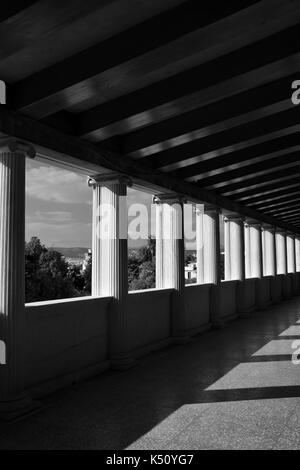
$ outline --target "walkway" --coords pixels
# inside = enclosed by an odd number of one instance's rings
[[[263,312],[257,312],[248,319],[236,320],[223,330],[213,330],[198,336],[185,346],[170,347],[142,359],[138,367],[122,373],[110,372],[96,378],[54,395],[45,401],[45,406],[42,410],[20,422],[0,425],[0,449],[214,449],[240,449],[300,448],[300,366],[293,365],[291,358],[293,340],[300,339],[300,298],[298,297]]]

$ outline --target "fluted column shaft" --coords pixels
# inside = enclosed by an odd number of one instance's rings
[[[236,293],[237,297],[237,309],[240,315],[245,315],[244,289],[245,287],[244,280],[245,282],[245,241],[244,218],[236,214],[231,214],[226,216],[225,221],[225,234],[225,280],[231,281],[235,280],[238,281]]]
[[[157,246],[156,257],[156,272],[157,278],[156,287],[165,289],[169,288],[174,289],[172,300],[172,334],[176,341],[181,342],[185,342],[187,335],[187,328],[184,299],[185,285],[184,269],[185,265],[184,234],[184,217],[183,213],[184,207],[182,199],[171,195],[162,195],[154,198],[156,205],[156,242]]]
[[[197,284],[204,284],[204,250],[203,227],[203,218],[204,220],[203,206],[198,205],[195,210],[196,216],[196,248],[197,270]]]
[[[156,288],[163,288],[164,283],[163,274],[163,204],[156,204]]]
[[[243,217],[233,216],[228,216],[225,220],[225,280],[237,280],[244,281],[245,277],[245,254],[244,227]]]
[[[264,265],[264,276],[276,276],[276,257],[275,234],[275,228],[263,228],[263,243]]]
[[[250,226],[247,224],[245,224],[244,226],[244,230],[245,250],[245,277],[247,278],[251,278],[251,268],[250,249]]]
[[[277,270],[277,274],[287,274],[287,259],[286,240],[286,236],[285,232],[277,231],[275,235],[276,245],[276,258]]]
[[[296,266],[296,272],[300,272],[300,240],[297,236],[295,239],[295,248]]]
[[[210,319],[213,326],[216,327],[223,326],[223,322],[220,318],[220,286],[221,280],[220,257],[220,216],[219,209],[214,207],[206,206],[203,221],[203,236],[204,254],[203,258],[204,266],[204,283],[208,283],[212,284],[210,291]]]
[[[183,224],[183,205],[177,202],[175,203],[162,203],[163,247],[163,288],[173,288],[177,290],[181,290],[185,284],[184,277],[184,247]]]
[[[128,346],[127,327],[128,274],[128,240],[127,207],[126,199],[127,193],[127,185],[123,183],[104,183],[93,185],[93,235],[92,258],[92,295],[113,297],[109,314],[109,333],[110,356],[114,367],[118,368],[127,367],[132,360],[127,353]]]
[[[215,208],[206,207],[205,210],[203,222],[204,253],[204,283],[210,283],[214,284],[219,285],[221,280],[220,273],[220,237],[219,210]]]
[[[262,244],[261,225],[256,223],[254,224],[250,224],[250,260],[251,278],[261,278],[263,274],[263,269],[262,248]]]
[[[127,296],[128,275],[127,271],[128,259],[127,214],[126,200],[127,188],[126,184],[113,184],[109,186],[96,186],[93,191],[93,205],[94,209],[93,224],[93,246],[92,269],[93,273],[92,288],[92,296],[110,296],[120,299]]]
[[[287,249],[287,272],[290,273],[295,273],[296,271],[296,266],[295,247],[295,238],[293,235],[289,235],[286,237]]]
[[[0,339],[6,347],[6,365],[0,365],[0,401],[4,401],[10,397],[18,394],[23,389],[22,364],[23,353],[22,348],[23,344],[25,301],[25,282],[24,255],[25,233],[25,154],[20,152],[1,151],[0,156]]]
[[[224,220],[224,276],[225,280],[231,280],[231,260],[230,251],[231,247],[230,238],[230,222],[226,217]]]

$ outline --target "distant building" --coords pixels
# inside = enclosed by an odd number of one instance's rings
[[[89,248],[87,253],[85,253],[85,258],[82,263],[82,270],[83,272],[86,271],[88,265],[92,257],[92,250],[90,249]]]
[[[195,262],[191,262],[186,265],[185,268],[185,279],[188,281],[196,280],[197,278],[197,263]]]
[[[82,264],[82,259],[80,258],[74,258],[68,257],[64,257],[65,260],[68,264],[74,266],[72,265],[81,266]]]

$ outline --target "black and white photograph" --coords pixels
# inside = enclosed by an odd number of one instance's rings
[[[205,451],[300,451],[300,0],[0,0],[0,451],[73,451],[98,454],[99,464],[131,468],[203,465]]]

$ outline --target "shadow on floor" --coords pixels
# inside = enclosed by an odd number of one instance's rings
[[[202,429],[203,424],[200,420],[196,429],[188,428],[198,415],[198,406],[200,415],[212,418],[208,406],[220,406],[227,401],[226,415],[229,429],[223,431],[230,436],[230,422],[237,426],[234,416],[240,406],[239,402],[252,401],[258,408],[260,417],[266,413],[274,419],[273,412],[267,406],[267,400],[283,400],[285,410],[296,409],[300,392],[300,370],[291,363],[290,344],[291,336],[277,337],[300,318],[300,298],[295,298],[264,311],[256,313],[246,319],[238,319],[222,330],[211,330],[196,337],[187,345],[166,348],[141,360],[138,367],[122,373],[110,372],[49,397],[45,402],[45,408],[21,422],[0,425],[0,449],[122,449],[140,441],[135,448],[162,448],[168,443],[176,448],[177,437],[190,438],[186,444],[179,440],[181,446],[193,444],[194,448],[208,448],[208,436],[212,444],[227,448],[215,437],[207,433],[207,425]],[[220,427],[215,411],[210,408],[216,428]],[[256,435],[251,447],[256,448],[261,442]],[[270,352],[264,353],[263,348],[270,343],[272,347]],[[265,443],[265,449],[274,444],[273,438]],[[288,419],[284,413],[277,429]],[[263,353],[259,356],[253,356],[261,347]],[[236,439],[238,434],[234,434],[228,446]],[[243,426],[244,416],[238,425]],[[192,436],[198,436],[198,441],[193,440]],[[236,449],[242,446],[236,441]],[[202,430],[202,434],[197,433],[198,428]],[[240,409],[243,415],[245,406]],[[280,346],[280,355],[276,349]],[[265,400],[263,408],[261,402]]]

